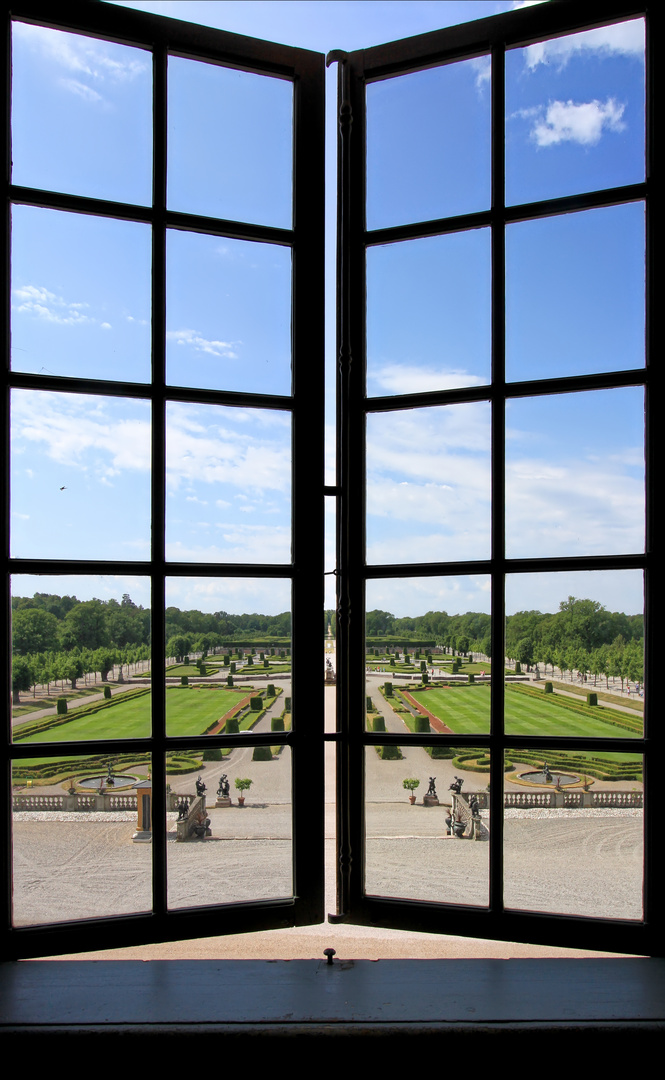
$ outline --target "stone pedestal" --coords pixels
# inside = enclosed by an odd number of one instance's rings
[[[215,804],[216,808],[224,808],[232,806],[232,801],[230,797],[224,797],[218,796]]]
[[[439,801],[438,796],[434,795],[423,795],[423,805],[427,807],[430,806],[439,806]]]

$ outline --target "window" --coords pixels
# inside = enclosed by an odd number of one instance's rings
[[[11,611],[11,581],[117,577],[149,595],[151,706],[134,727],[92,738],[101,769],[123,754],[150,795],[153,822],[174,811],[166,787],[175,759],[206,749],[279,749],[290,779],[286,827],[267,878],[262,864],[220,904],[193,870],[192,889],[178,888],[165,830],[156,828],[128,908],[109,899],[109,910],[17,919],[9,885],[4,896],[9,956],[25,956],[139,941],[319,922],[323,916],[323,754],[325,740],[336,743],[338,756],[339,918],[379,925],[645,952],[657,951],[653,876],[655,826],[645,803],[643,912],[535,908],[520,889],[520,866],[504,835],[504,767],[535,756],[579,760],[585,754],[641,757],[645,780],[660,746],[646,707],[643,731],[578,735],[512,727],[504,679],[492,678],[485,725],[464,733],[377,733],[366,726],[366,616],[397,588],[441,596],[453,585],[491,598],[490,623],[494,672],[503,667],[506,614],[522,608],[516,597],[551,593],[558,575],[612,575],[613,587],[642,592],[648,629],[656,574],[650,497],[653,481],[652,327],[639,267],[651,268],[651,174],[640,109],[651,56],[650,12],[613,4],[600,39],[585,38],[598,15],[587,5],[536,8],[349,55],[338,54],[340,102],[338,249],[338,484],[323,486],[323,56],[99,5],[62,7],[46,27],[29,4],[18,4],[6,26],[13,46],[13,170],[6,233],[15,304],[32,314],[38,327],[24,355],[14,330],[6,400],[16,469],[25,441],[39,445],[46,427],[61,449],[44,466],[44,492],[27,527],[20,477],[12,482],[13,539],[7,543],[6,611]],[[206,587],[232,592],[237,585],[280,597],[292,620],[292,728],[202,736],[182,728],[156,659],[167,655],[170,610]],[[381,875],[368,828],[374,747],[434,748],[433,759],[471,751],[489,763],[489,842],[480,845],[474,888],[441,896]],[[638,492],[612,531],[588,514],[575,537],[557,541],[546,514],[524,513],[538,486],[512,442],[515,432],[541,431],[550,464],[575,455],[609,461],[620,427],[635,452],[625,491]],[[556,141],[592,145],[601,131],[622,131],[622,105],[603,84],[591,102],[576,102],[574,86],[547,106],[524,86],[522,71],[551,61],[561,72],[575,52],[613,53],[622,31],[642,58],[631,103],[638,114],[632,146],[554,173],[537,150]],[[89,129],[44,98],[44,111],[30,110],[20,49],[56,54],[79,49],[122,87],[116,102]],[[420,438],[435,474],[460,461],[444,451],[464,431],[467,497],[438,502],[436,526],[384,500],[381,452],[393,459]],[[230,477],[267,464],[280,473],[272,521],[211,543],[190,516],[214,478],[217,502],[229,503]],[[325,734],[318,638],[323,598],[323,494],[336,496],[338,511],[338,725]],[[83,732],[63,747],[50,729],[31,739],[4,742],[6,784],[19,763],[89,756],[92,739]],[[96,446],[99,485],[62,513],[72,485],[54,482],[53,459],[65,468],[80,446]],[[564,279],[592,277],[605,260],[617,267],[609,300],[595,297],[580,345],[578,290]],[[103,310],[110,266],[123,268],[125,334],[114,348]],[[414,334],[437,341],[436,350],[466,349],[471,362],[419,364],[401,343]],[[130,498],[110,482],[120,448],[145,464]],[[52,327],[75,323],[95,333],[75,352],[59,346]],[[560,312],[531,363],[526,344],[555,304]],[[239,330],[221,339],[213,316],[223,297]],[[443,542],[450,506],[468,517],[468,530]],[[435,102],[448,154],[433,137],[423,102]],[[63,284],[62,247],[81,252],[74,276]],[[463,94],[474,137],[462,140],[456,110]],[[70,283],[85,280],[99,307],[89,312]],[[206,124],[201,102],[214,102],[225,139]],[[100,91],[84,82],[69,87],[72,102]],[[58,290],[30,271],[57,268]],[[587,430],[587,441],[562,445],[561,433]],[[590,484],[602,486],[612,469],[589,470]],[[131,169],[117,149],[133,139]],[[614,316],[620,341],[612,341],[604,322]],[[93,520],[90,532],[76,527],[81,514]],[[433,505],[426,483],[415,499]],[[639,448],[647,439],[645,484]],[[647,671],[655,644],[646,636]],[[125,616],[136,618],[128,591]]]

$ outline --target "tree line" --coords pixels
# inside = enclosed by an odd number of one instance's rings
[[[45,685],[67,679],[75,689],[77,679],[90,672],[99,673],[104,682],[114,666],[136,664],[151,658],[151,628],[150,609],[134,603],[128,593],[120,599],[78,601],[76,597],[36,592],[32,597],[12,597],[12,682],[15,700],[19,691],[26,691],[36,684]],[[223,611],[212,613],[168,607],[166,611],[167,657],[190,652],[209,652],[231,639],[246,640],[249,635],[267,635],[290,641],[292,617],[288,611],[275,616],[252,614],[233,615]],[[177,639],[179,649],[171,648]]]

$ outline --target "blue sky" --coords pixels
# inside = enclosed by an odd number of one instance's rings
[[[506,375],[513,380],[637,368],[644,364],[644,221],[642,205],[634,204],[510,226],[506,237]],[[142,225],[17,206],[13,218],[12,364],[21,371],[145,381],[150,371],[150,234]],[[149,549],[149,413],[143,402],[16,390],[13,400],[13,555],[64,558],[145,558]],[[642,391],[628,389],[514,401],[507,410],[507,549],[510,556],[609,554],[644,550]],[[506,198],[515,203],[638,181],[644,176],[644,66],[642,21],[636,21],[514,50],[506,57]],[[19,24],[14,33],[14,182],[144,204],[150,199],[150,64],[144,51]],[[174,559],[276,562],[289,558],[290,422],[287,412],[173,405],[168,414],[167,554]],[[375,248],[368,255],[368,393],[381,395],[486,383],[490,376],[490,243],[487,229]],[[290,385],[290,255],[283,247],[172,232],[167,247],[167,378],[174,384],[286,394]],[[489,553],[489,407],[479,404],[373,415],[368,426],[368,556],[379,563],[486,557]],[[177,59],[169,65],[170,207],[287,227],[291,219],[291,87],[287,82]],[[489,206],[489,60],[480,58],[371,85],[368,91],[368,225],[378,227],[485,209]],[[514,8],[510,2],[187,2],[125,5],[316,50],[355,49]],[[508,607],[552,609],[571,592],[632,613],[642,608],[639,574],[595,574],[590,578],[564,574],[510,583]],[[440,607],[452,611],[487,610],[486,581],[464,580],[373,586],[371,604],[405,616]],[[204,582],[170,589],[170,603],[214,610],[284,611],[283,589],[272,582]],[[328,362],[334,357],[334,122],[336,73],[328,71]],[[150,601],[144,582],[51,579],[14,585],[21,594],[39,589]],[[326,426],[335,433],[329,401]]]

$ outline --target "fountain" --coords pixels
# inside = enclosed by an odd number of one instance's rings
[[[123,790],[137,783],[138,777],[125,774],[118,775],[114,775],[112,766],[109,762],[107,769],[107,774],[83,778],[77,782],[80,788],[101,793],[104,791],[116,791]]]

